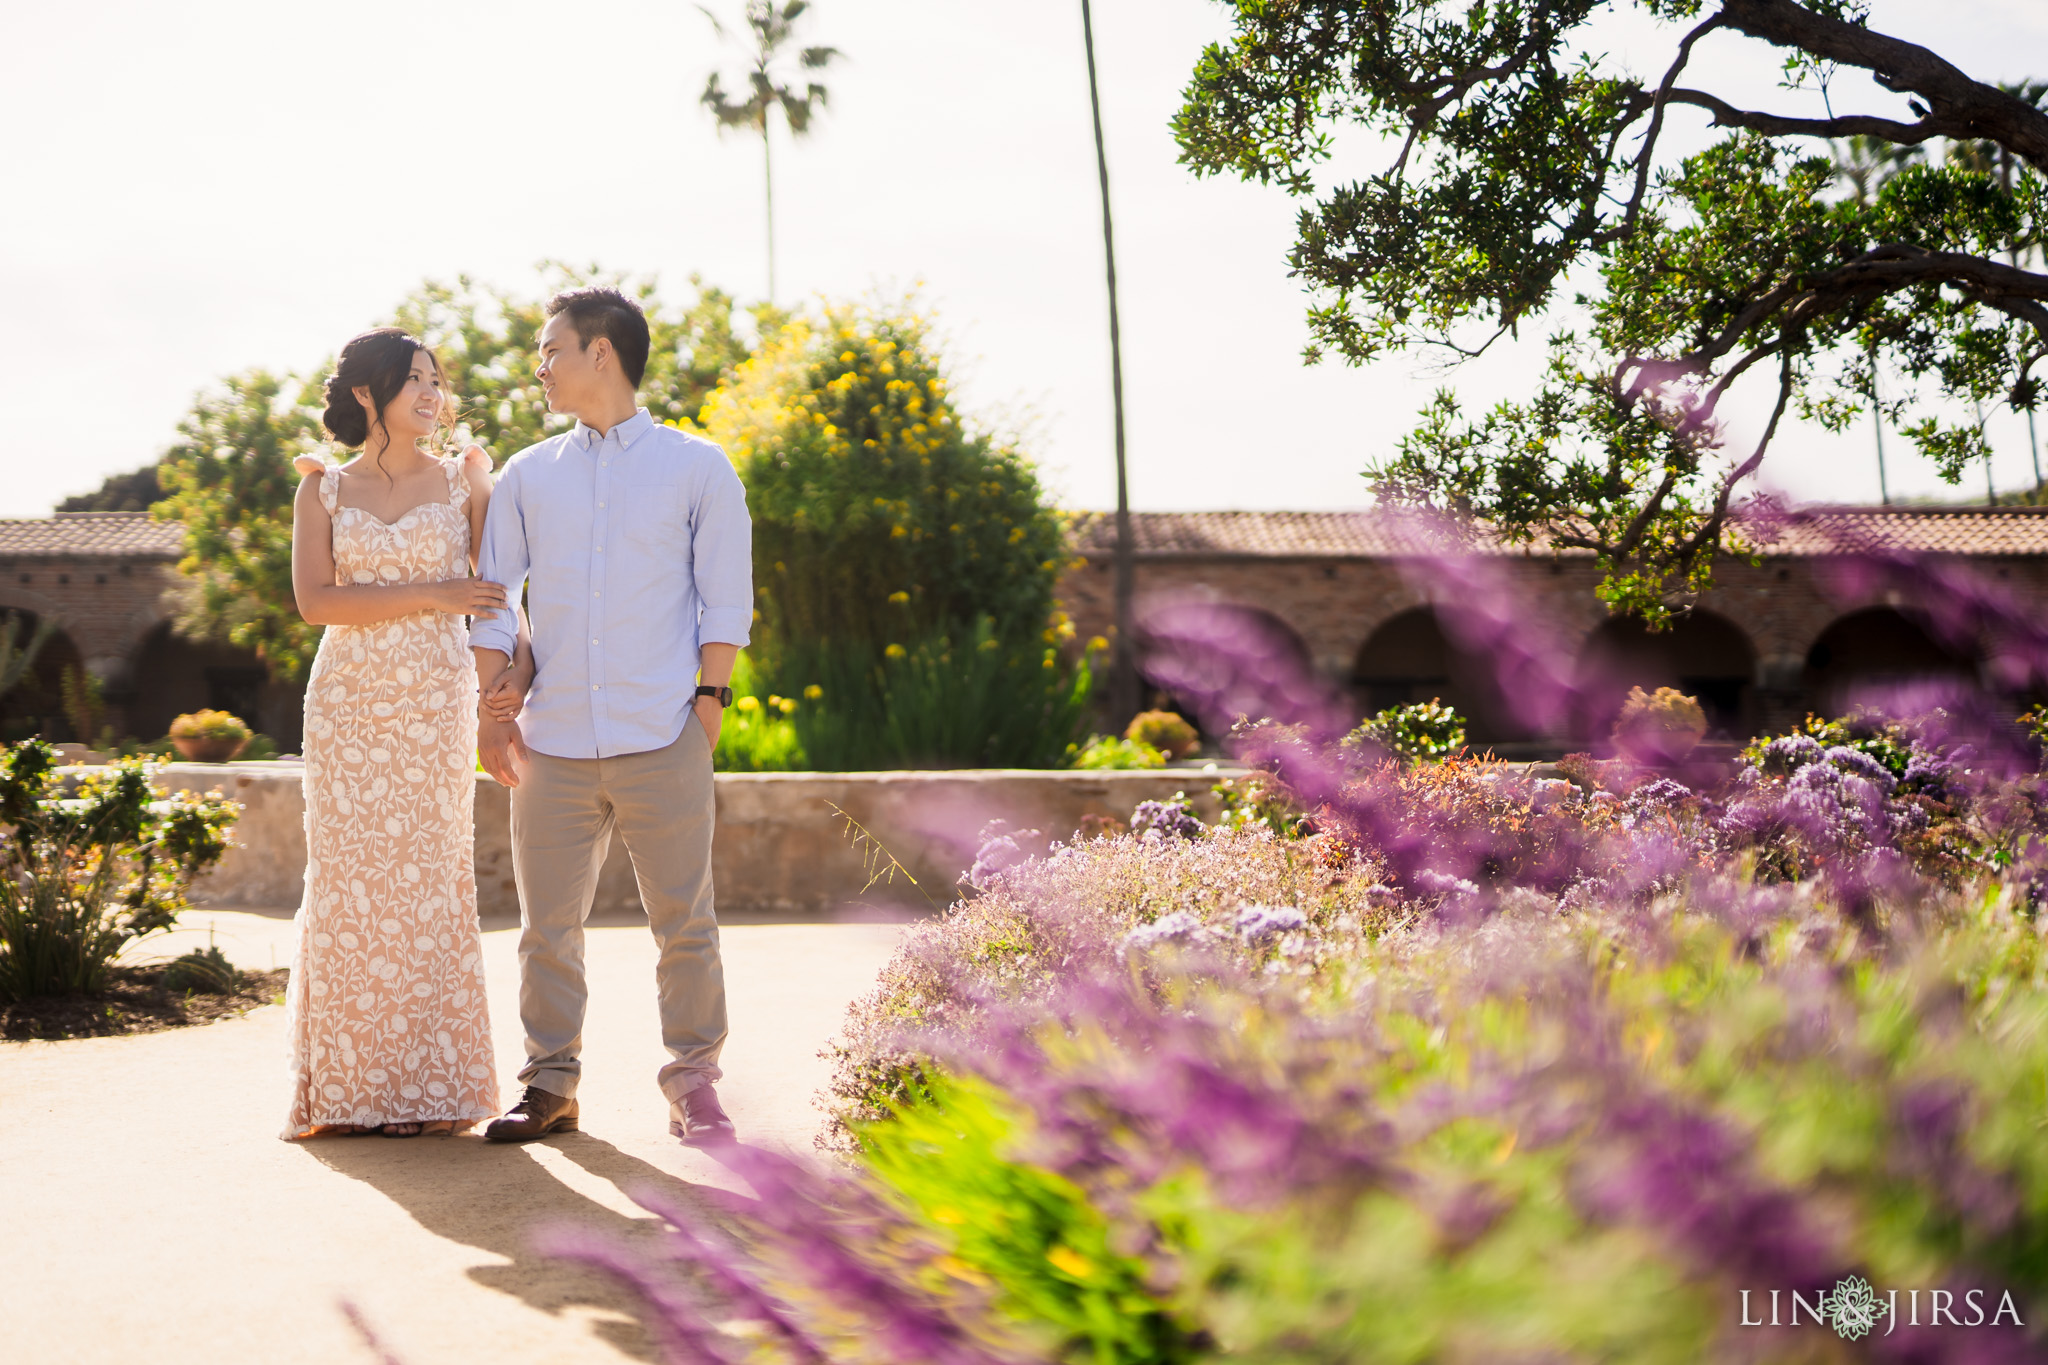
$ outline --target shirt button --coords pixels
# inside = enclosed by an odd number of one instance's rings
[[[601,597],[601,590],[592,592],[594,597]]]
[[[601,690],[601,685],[592,684],[592,690],[595,691]]]
[[[606,507],[606,502],[600,500],[597,504],[598,508],[602,509]]]
[[[599,545],[595,547],[597,552],[602,553],[604,549],[604,545]]]

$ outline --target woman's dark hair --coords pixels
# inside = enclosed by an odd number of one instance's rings
[[[605,287],[588,287],[560,292],[548,301],[544,311],[549,319],[566,313],[579,339],[579,349],[586,350],[597,336],[608,338],[631,385],[637,390],[642,380],[650,351],[650,330],[641,306],[617,289]]]
[[[383,411],[404,387],[409,378],[414,355],[423,352],[445,383],[445,372],[431,348],[399,328],[378,328],[357,335],[342,347],[334,372],[325,383],[323,425],[339,444],[352,448],[366,444],[372,419],[352,392],[356,387],[368,387],[376,424],[381,428]],[[449,416],[444,406],[443,421]]]

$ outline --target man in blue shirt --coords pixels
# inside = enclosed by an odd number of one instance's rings
[[[485,1132],[494,1141],[523,1141],[578,1127],[576,1092],[587,989],[583,972],[583,928],[612,833],[623,837],[660,950],[657,978],[664,1042],[672,1058],[658,1076],[676,1135],[694,1144],[730,1141],[734,1130],[713,1089],[728,1024],[710,870],[714,817],[712,759],[738,649],[748,644],[752,618],[751,525],[742,485],[716,444],[655,423],[636,398],[651,343],[640,306],[614,289],[588,288],[558,294],[548,305],[537,371],[551,412],[575,415],[574,428],[513,455],[499,476],[488,511],[478,572],[518,602],[526,584],[535,673],[522,715],[511,722],[480,713],[479,751],[486,770],[511,789],[511,833],[522,916],[520,1006],[527,1050],[522,1100]],[[513,658],[516,621],[509,609],[477,620],[471,636],[482,692],[489,693]]]

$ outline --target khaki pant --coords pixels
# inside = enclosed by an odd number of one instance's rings
[[[520,1008],[528,1060],[518,1080],[558,1095],[573,1096],[579,1079],[581,1036],[588,993],[584,972],[584,927],[613,832],[622,836],[634,868],[641,901],[660,950],[657,981],[663,1039],[672,1059],[658,1074],[660,1089],[672,1101],[722,1075],[717,1063],[727,1032],[726,1001],[711,878],[714,803],[712,765],[704,730],[692,715],[677,740],[663,749],[609,758],[571,759],[534,753],[510,799],[515,878],[522,912]]]

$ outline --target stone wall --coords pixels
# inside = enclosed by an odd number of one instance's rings
[[[714,845],[714,881],[722,910],[814,915],[861,903],[931,910],[953,900],[955,880],[971,861],[981,826],[996,817],[1066,838],[1087,814],[1127,819],[1136,803],[1188,791],[1208,818],[1216,813],[1209,789],[1224,773],[1182,768],[1148,772],[1075,772],[1008,770],[826,774],[719,774],[715,781],[719,825]],[[204,904],[285,907],[299,904],[305,860],[301,771],[294,763],[172,764],[158,769],[158,784],[178,791],[219,789],[245,807],[230,851],[195,894]],[[517,916],[509,833],[509,793],[493,779],[477,775],[476,868],[481,912],[488,917]],[[598,883],[596,910],[636,909],[639,903],[629,861],[616,839]],[[833,808],[852,818],[909,871],[868,885],[876,864]]]

